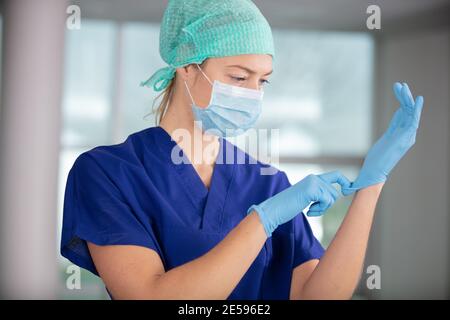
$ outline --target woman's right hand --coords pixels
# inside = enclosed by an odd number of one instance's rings
[[[345,176],[338,171],[334,171],[317,175],[310,174],[300,181],[272,197],[257,205],[253,205],[248,209],[247,214],[255,210],[258,214],[268,237],[270,237],[273,231],[280,225],[289,221],[301,212],[313,202],[307,214],[309,216],[320,216],[339,198],[339,194],[332,184],[337,182],[343,188],[348,188],[351,183]]]

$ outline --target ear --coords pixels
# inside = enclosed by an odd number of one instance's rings
[[[179,68],[176,68],[176,71],[177,77],[183,81],[187,80],[188,79],[189,69],[188,71],[189,66],[188,64],[188,66],[184,66]]]
[[[180,80],[184,82],[185,81],[189,81],[189,79],[193,79],[192,81],[195,83],[198,76],[199,76],[199,72],[198,67],[194,64],[190,64],[176,69],[176,73],[178,74]]]

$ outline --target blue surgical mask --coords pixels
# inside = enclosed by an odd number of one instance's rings
[[[202,129],[218,136],[225,137],[235,136],[243,133],[253,126],[257,120],[261,112],[262,107],[263,91],[251,89],[235,86],[220,82],[215,80],[213,84],[197,64],[197,66],[212,86],[212,91],[210,101],[207,107],[203,108],[196,105],[185,80],[184,82],[192,102],[192,108],[194,115],[196,121],[201,121]]]

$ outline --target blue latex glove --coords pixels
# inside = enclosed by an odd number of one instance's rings
[[[365,159],[357,179],[352,183],[350,187],[341,189],[344,195],[348,195],[360,189],[368,186],[386,181],[389,174],[394,167],[410,148],[414,145],[423,105],[423,97],[419,96],[414,100],[407,84],[395,83],[393,88],[396,98],[400,102],[400,106],[395,113],[386,132],[381,137],[372,147],[369,151]]]
[[[247,214],[255,210],[259,216],[268,237],[270,237],[273,231],[280,225],[291,220],[306,208],[313,202],[308,212],[308,216],[321,216],[340,196],[332,184],[337,183],[342,187],[350,187],[350,181],[338,171],[333,171],[319,175],[309,175],[300,181],[272,197],[257,205],[253,205],[248,209]]]

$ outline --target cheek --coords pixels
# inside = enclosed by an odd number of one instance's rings
[[[194,94],[193,95],[194,100],[197,106],[204,108],[206,108],[209,104],[211,96],[212,88],[210,84],[208,82],[206,85],[202,83],[201,85],[200,83],[196,85],[196,89]]]

